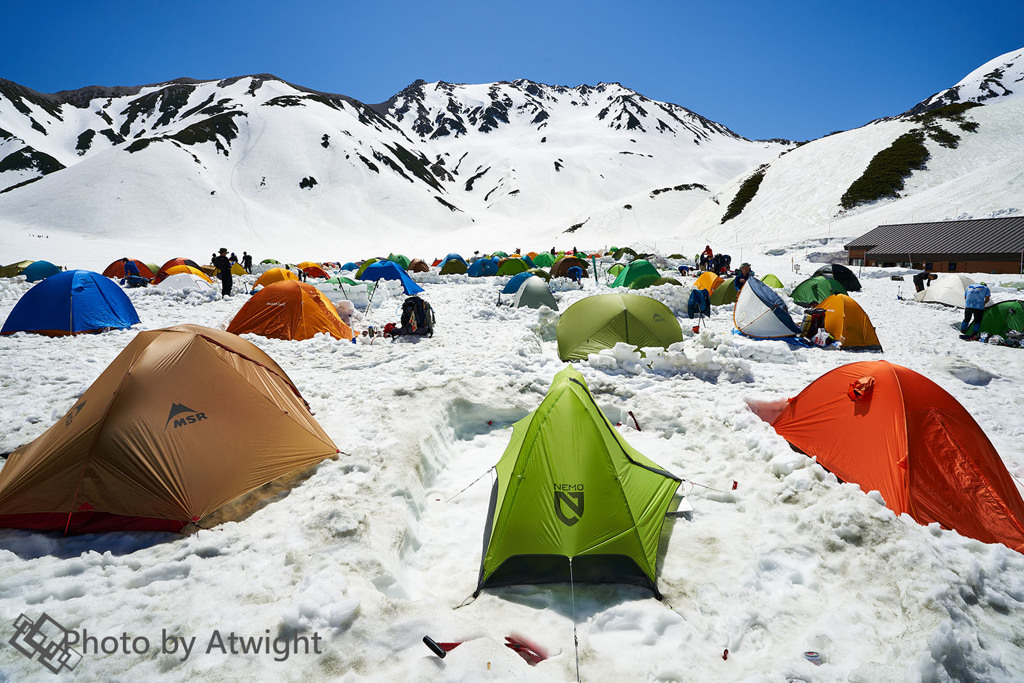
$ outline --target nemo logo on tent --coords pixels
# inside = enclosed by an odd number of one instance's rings
[[[190,424],[194,424],[200,421],[208,419],[205,413],[198,412],[181,404],[173,403],[164,429],[173,422],[174,429]]]
[[[584,511],[584,493],[582,484],[555,484],[554,497],[554,510],[557,517],[567,526],[573,526],[580,520]]]

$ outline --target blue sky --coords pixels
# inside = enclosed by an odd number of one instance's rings
[[[713,0],[709,1],[514,0],[510,2],[390,2],[234,0],[101,2],[59,1],[6,3],[4,38],[0,43],[0,76],[45,93],[91,85],[140,85],[184,76],[210,80],[265,71],[306,87],[348,95],[368,103],[384,101],[416,78],[476,83],[521,78],[562,85],[618,81],[654,99],[676,103],[724,124],[746,137],[808,139],[902,112],[933,93],[951,85],[988,60],[1024,46],[1024,0],[964,1]]]

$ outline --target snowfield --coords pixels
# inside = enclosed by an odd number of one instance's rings
[[[87,639],[74,648],[83,655],[72,677],[91,680],[326,680],[574,681],[573,613],[577,622],[582,680],[735,681],[1018,681],[1024,679],[1024,556],[1001,545],[988,545],[889,512],[878,496],[845,484],[790,446],[747,408],[747,401],[792,397],[820,374],[849,362],[883,358],[923,373],[956,397],[982,426],[1014,476],[1024,481],[1024,351],[959,340],[960,311],[912,301],[913,283],[889,280],[901,270],[864,269],[856,299],[871,317],[885,351],[882,355],[792,347],[781,341],[755,341],[732,334],[732,305],[718,307],[696,334],[685,314],[688,289],[666,286],[646,291],[682,317],[683,342],[642,355],[623,345],[576,364],[602,409],[631,445],[685,481],[678,491],[684,512],[666,520],[659,559],[660,602],[642,589],[622,585],[526,586],[486,590],[474,601],[491,474],[512,433],[509,425],[537,407],[560,367],[555,344],[556,313],[495,305],[506,278],[420,277],[438,320],[435,337],[414,342],[353,344],[322,336],[298,343],[245,336],[272,356],[289,374],[342,454],[232,504],[193,534],[129,533],[77,536],[0,529],[0,681],[52,680],[50,673],[6,644],[17,617],[47,615]],[[139,330],[53,339],[23,334],[0,338],[0,452],[11,451],[40,435],[65,412]],[[223,328],[248,297],[128,289],[146,330],[189,322]],[[791,247],[782,255],[745,254],[759,276],[774,272],[790,289],[814,269],[806,254],[840,248],[835,242]],[[549,657],[533,668],[502,643],[516,633],[545,649]],[[4,319],[29,286],[19,279],[0,280],[0,314]],[[356,330],[398,320],[398,295],[355,323]],[[1021,276],[975,276],[992,286],[995,300],[1017,298]],[[583,290],[555,285],[561,311],[580,298],[609,290],[590,277]],[[465,643],[439,660],[421,642],[423,636]],[[96,270],[118,256],[91,247],[80,258]],[[264,649],[232,655],[242,641]],[[805,660],[804,651],[820,652],[820,667]],[[236,293],[255,278],[236,277]]]

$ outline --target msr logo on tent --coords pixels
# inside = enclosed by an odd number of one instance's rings
[[[208,419],[205,413],[198,412],[181,404],[173,403],[165,426],[165,429],[170,425],[173,419],[173,427],[176,428],[196,423],[200,421]]]
[[[554,511],[559,520],[567,526],[572,526],[579,522],[584,512],[584,497],[583,484],[554,484]],[[566,515],[566,510],[570,513]]]

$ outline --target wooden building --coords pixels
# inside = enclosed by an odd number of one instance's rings
[[[849,265],[922,268],[929,265],[935,272],[1024,273],[1024,216],[1013,217],[891,225],[882,225],[846,244]]]

